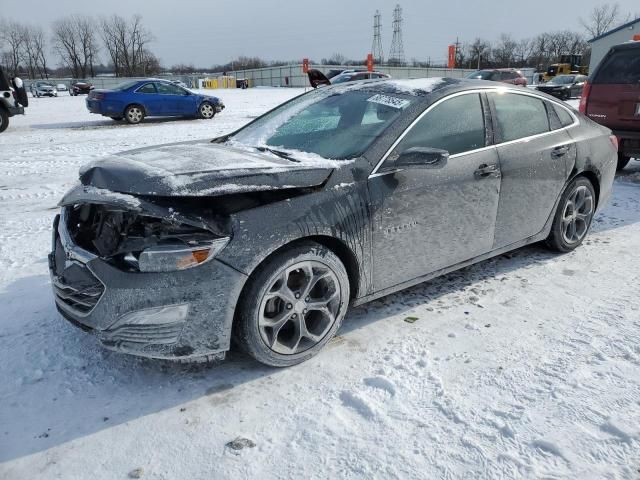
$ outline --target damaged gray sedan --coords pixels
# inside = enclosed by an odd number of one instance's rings
[[[80,183],[61,200],[62,211],[55,220],[49,264],[57,309],[72,323],[95,334],[104,347],[135,355],[187,361],[222,358],[233,341],[259,361],[272,366],[291,366],[313,356],[336,334],[349,305],[358,305],[471,264],[541,240],[557,251],[567,252],[582,244],[594,215],[610,196],[617,160],[615,140],[611,133],[561,102],[545,94],[483,81],[441,79],[369,81],[332,86],[297,97],[231,134],[211,141],[181,143],[130,151],[88,165],[80,171]]]

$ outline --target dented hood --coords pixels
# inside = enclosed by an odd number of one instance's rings
[[[127,194],[157,196],[216,196],[239,193],[298,188],[315,187],[324,184],[334,169],[332,162],[314,158],[297,162],[264,153],[199,141],[166,145],[130,151],[115,155],[91,163],[80,169],[80,180],[83,185]]]

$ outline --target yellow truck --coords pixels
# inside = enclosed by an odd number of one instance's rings
[[[550,65],[542,78],[545,83],[557,75],[568,74],[577,74],[588,75],[588,66],[582,66],[582,55],[561,55],[560,62]]]

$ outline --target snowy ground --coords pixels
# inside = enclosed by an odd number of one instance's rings
[[[585,245],[574,253],[556,256],[538,246],[527,247],[351,311],[336,339],[317,358],[289,370],[267,369],[236,353],[219,366],[193,368],[126,357],[100,349],[92,338],[62,320],[53,307],[46,262],[56,201],[75,180],[78,167],[89,159],[132,147],[215,136],[233,129],[299,91],[278,88],[223,92],[227,110],[212,121],[149,121],[132,128],[87,113],[81,96],[33,100],[26,117],[15,117],[0,139],[0,479],[124,479],[136,468],[143,479],[402,478],[640,478],[640,258],[640,162],[633,162],[616,181],[614,199],[598,218]],[[224,446],[240,436],[256,444],[238,451]],[[403,321],[407,316],[419,317],[415,324]]]

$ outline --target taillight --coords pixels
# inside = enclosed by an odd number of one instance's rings
[[[589,82],[585,81],[583,88],[582,94],[580,100],[579,107],[579,111],[582,113],[586,114],[588,99],[590,92],[591,86]]]
[[[610,135],[609,137],[611,142],[613,145],[616,151],[618,151],[619,143],[618,137],[615,135]]]
[[[103,93],[91,92],[91,96],[95,99],[97,100],[101,100],[105,98],[105,96]]]

